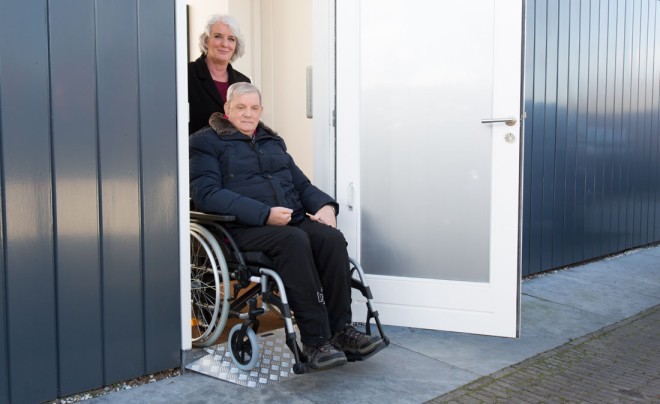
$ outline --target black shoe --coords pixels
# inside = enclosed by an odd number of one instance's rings
[[[330,342],[327,340],[316,346],[307,346],[303,345],[303,349],[304,353],[307,357],[307,362],[312,369],[329,369],[334,367],[343,365],[347,363],[347,359],[344,353],[336,349]]]
[[[349,324],[345,326],[342,330],[336,333],[331,340],[332,344],[338,349],[346,354],[362,356],[369,354],[377,348],[382,341],[382,339],[378,336],[368,335],[356,329],[356,328]]]

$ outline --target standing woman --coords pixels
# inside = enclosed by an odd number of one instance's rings
[[[231,63],[244,54],[245,43],[237,22],[233,17],[226,15],[212,15],[206,25],[205,32],[200,35],[199,44],[202,55],[193,62],[188,62],[189,133],[191,134],[208,125],[209,117],[215,112],[223,113],[227,90],[230,85],[237,82],[250,82],[249,78],[233,68]]]

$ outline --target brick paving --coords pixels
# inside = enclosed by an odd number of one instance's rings
[[[660,403],[660,304],[627,319],[580,338],[480,379],[428,402],[433,403],[626,403]]]

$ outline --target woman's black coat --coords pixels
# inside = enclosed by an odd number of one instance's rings
[[[215,112],[219,112],[224,113],[224,106],[225,100],[223,100],[216,87],[206,63],[206,55],[203,55],[194,61],[188,63],[188,91],[189,113],[189,135],[208,125],[208,121],[211,115]],[[233,68],[230,63],[227,68],[229,85],[239,82],[251,82],[249,78]]]

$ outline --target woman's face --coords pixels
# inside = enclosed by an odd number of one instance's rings
[[[207,49],[208,47],[207,56],[211,62],[217,63],[228,64],[235,52],[237,42],[236,38],[232,33],[228,25],[221,22],[216,22],[211,28],[210,36],[207,42]]]

